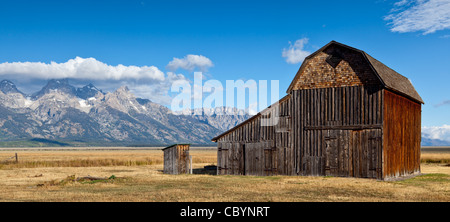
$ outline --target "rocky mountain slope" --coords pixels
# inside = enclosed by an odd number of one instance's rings
[[[19,91],[12,81],[5,80],[0,83],[0,141],[7,141],[28,140],[36,138],[69,142],[91,145],[137,145],[141,144],[154,145],[163,145],[175,143],[211,144],[211,138],[232,127],[250,117],[250,116],[237,111],[235,115],[218,115],[219,110],[230,112],[229,108],[221,108],[202,110],[203,115],[193,115],[193,111],[186,115],[178,115],[166,107],[152,102],[147,99],[136,98],[125,85],[113,92],[103,92],[91,84],[78,88],[69,84],[68,80],[51,80],[39,91],[31,95],[27,95]]]

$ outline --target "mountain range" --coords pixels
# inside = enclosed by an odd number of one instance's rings
[[[176,113],[164,106],[142,98],[138,98],[124,85],[113,92],[104,92],[91,84],[79,88],[71,85],[67,79],[55,79],[49,81],[42,89],[30,95],[21,92],[12,81],[6,80],[0,81],[0,141],[7,145],[14,144],[13,141],[26,141],[51,142],[55,144],[84,145],[164,145],[176,143],[205,144],[212,144],[211,138],[242,122],[251,116],[242,111],[235,108],[221,107],[211,109],[189,110],[183,114]],[[194,111],[201,113],[203,115],[194,115]],[[220,113],[227,113],[227,115],[220,115]]]
[[[441,126],[428,126],[422,127],[422,145],[425,146],[450,146],[450,125],[445,124]]]

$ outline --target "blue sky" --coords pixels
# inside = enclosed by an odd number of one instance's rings
[[[22,69],[28,62],[40,67],[44,64],[62,64],[91,58],[89,65],[104,65],[107,71],[121,65],[147,74],[147,80],[121,76],[113,79],[97,75],[98,79],[73,79],[75,84],[84,84],[92,80],[100,88],[115,88],[126,83],[136,94],[159,102],[169,98],[167,92],[170,81],[182,78],[192,79],[194,70],[205,70],[205,79],[217,79],[224,84],[226,80],[248,79],[261,80],[279,80],[280,97],[284,96],[287,88],[302,62],[290,63],[282,55],[283,49],[311,53],[333,40],[361,49],[411,80],[424,100],[422,126],[435,126],[450,125],[450,70],[448,66],[450,62],[450,5],[448,0],[386,1],[380,0],[350,1],[198,1],[21,1],[0,1],[0,74],[5,78],[12,78],[22,91],[30,92],[43,86],[41,81],[59,75],[54,73],[36,75]],[[187,62],[187,55],[197,55],[191,69],[180,64],[174,68],[167,65],[172,61]],[[295,46],[296,40],[305,40],[303,45]],[[15,66],[1,66],[15,61]],[[143,83],[153,87],[143,87]]]

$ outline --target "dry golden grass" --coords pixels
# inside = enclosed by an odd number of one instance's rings
[[[3,165],[0,171],[0,201],[77,202],[111,202],[150,202],[181,201],[185,202],[206,201],[220,202],[224,201],[239,202],[267,201],[276,202],[331,201],[362,201],[366,202],[381,201],[393,202],[398,201],[439,201],[446,202],[450,201],[450,168],[444,164],[430,163],[423,163],[421,167],[424,175],[405,180],[388,182],[369,179],[325,177],[274,176],[268,177],[244,176],[188,175],[166,175],[161,172],[163,168],[162,160],[163,152],[159,150],[101,151],[22,151],[18,152],[20,163]],[[216,150],[199,150],[191,149],[195,168],[202,168],[203,166],[216,163]],[[114,175],[116,179],[87,182],[73,181],[73,178],[87,176],[108,177]],[[0,160],[14,155],[14,152],[0,151]],[[89,159],[89,164],[79,164]]]
[[[15,152],[16,151],[0,152],[0,161],[7,160],[2,164],[0,164],[0,169],[15,168],[57,167],[88,167],[111,166],[130,166],[153,165],[163,164],[163,152],[160,150],[90,150],[68,151],[35,151],[31,148],[30,150]],[[205,150],[201,149],[197,150],[193,149],[190,153],[193,158],[193,163],[215,163],[217,158],[216,152],[209,149]],[[19,162],[15,164],[15,159],[13,157],[18,152]]]
[[[421,156],[421,162],[424,163],[450,163],[450,153],[422,153]]]

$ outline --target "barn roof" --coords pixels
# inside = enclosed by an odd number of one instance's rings
[[[262,113],[264,113],[271,108],[276,104],[280,103],[288,99],[288,98],[292,95],[288,94],[273,104],[269,106],[263,110],[252,116],[246,120],[242,122],[230,129],[217,136],[210,140],[213,142],[216,142],[219,138],[229,133],[251,121],[259,116],[261,116]]]
[[[422,99],[413,86],[410,80],[395,71],[363,51],[346,45],[335,41],[330,42],[321,48],[305,58],[299,70],[287,90],[288,95],[289,94],[304,67],[307,60],[313,57],[320,52],[324,50],[331,45],[335,44],[340,46],[345,47],[351,50],[361,53],[366,60],[369,64],[385,88],[407,97],[415,101],[423,104],[424,103]]]

